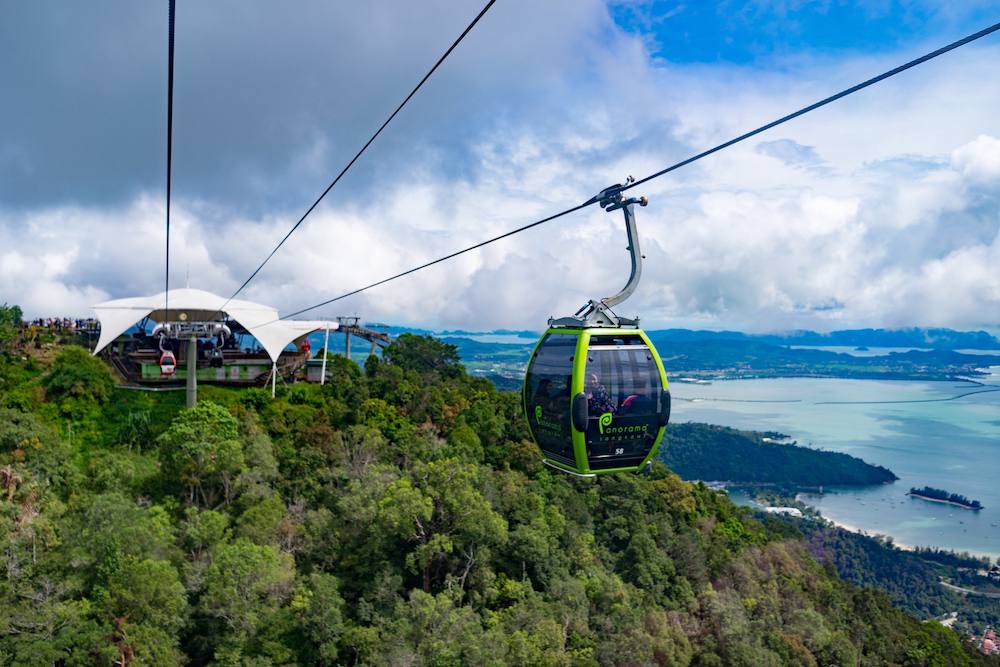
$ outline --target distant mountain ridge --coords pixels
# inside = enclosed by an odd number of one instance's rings
[[[1000,365],[1000,356],[991,353],[1000,349],[1000,340],[986,331],[963,332],[946,329],[871,329],[838,331],[827,334],[805,331],[777,334],[750,334],[734,331],[675,329],[646,330],[658,351],[668,374],[681,374],[693,377],[738,379],[780,377],[823,377],[892,380],[957,380],[989,376],[986,368]],[[456,346],[463,361],[472,373],[490,379],[502,390],[518,390],[528,357],[541,332],[502,330],[486,332],[416,330],[378,325],[392,335],[419,332]],[[869,353],[857,354],[851,348],[865,348]]]
[[[875,328],[840,330],[824,333],[807,330],[799,330],[781,333],[755,334],[729,330],[696,330],[680,328],[648,329],[647,333],[659,340],[675,342],[696,342],[708,340],[737,340],[761,342],[773,345],[793,345],[849,347],[891,347],[924,348],[949,350],[960,349],[1000,350],[1000,339],[986,331],[961,331],[945,328],[912,328],[888,329]],[[542,333],[528,330],[510,330],[506,329],[477,332],[462,330],[447,330],[436,332],[425,329],[381,325],[370,325],[386,328],[393,334],[406,332],[452,338],[465,338],[482,335],[509,335],[523,337],[528,341]]]
[[[904,329],[866,329],[844,330],[822,333],[804,330],[777,334],[751,334],[735,331],[718,331],[679,329],[652,330],[660,339],[681,342],[691,342],[707,340],[751,340],[778,345],[904,347],[942,349],[970,349],[993,350],[1000,349],[1000,339],[985,331],[975,331],[965,332],[942,328],[908,328]]]

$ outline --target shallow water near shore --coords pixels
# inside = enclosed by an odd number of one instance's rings
[[[889,535],[901,544],[939,547],[1000,558],[1000,386],[963,382],[924,382],[791,378],[783,379],[719,381],[709,385],[674,384],[671,388],[675,399],[672,421],[701,421],[745,429],[783,432],[804,445],[847,453],[892,470],[900,479],[896,483],[872,487],[824,489],[824,494],[808,493],[801,497],[831,519],[870,533]],[[937,487],[981,501],[985,509],[974,511],[906,496],[910,487]],[[997,374],[985,381],[995,383]]]

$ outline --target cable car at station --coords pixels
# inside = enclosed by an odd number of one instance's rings
[[[646,206],[646,198],[625,198],[622,192],[632,181],[606,188],[595,198],[606,211],[623,210],[632,264],[631,274],[625,287],[616,295],[587,303],[573,316],[549,320],[549,327],[531,354],[523,386],[523,403],[530,431],[543,454],[544,463],[564,472],[587,477],[605,473],[639,471],[648,465],[657,452],[669,420],[671,401],[665,370],[653,344],[639,326],[639,320],[620,317],[610,310],[633,293],[641,275],[641,259],[633,205]]]
[[[174,375],[176,372],[176,359],[172,351],[165,351],[161,353],[159,361],[161,375],[170,376]]]
[[[168,376],[176,375],[176,358],[173,352],[168,349],[164,349],[161,344],[161,354],[159,360],[159,364],[161,375]]]
[[[214,342],[209,357],[209,364],[211,368],[223,368],[225,360],[223,351],[225,344],[226,337],[229,333],[229,328],[223,325],[221,330]]]

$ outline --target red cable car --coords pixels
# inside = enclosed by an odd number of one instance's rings
[[[162,352],[159,361],[161,375],[170,376],[174,375],[176,371],[176,359],[172,351],[167,350]]]

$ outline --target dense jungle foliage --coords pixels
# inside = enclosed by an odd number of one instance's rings
[[[820,563],[830,563],[842,578],[858,585],[876,587],[887,592],[895,605],[921,618],[937,617],[954,611],[959,614],[956,626],[969,633],[982,633],[987,626],[1000,627],[1000,599],[962,595],[940,585],[943,577],[955,583],[972,586],[981,585],[982,577],[967,581],[962,578],[963,570],[989,568],[989,562],[961,556],[957,554],[926,549],[915,551],[901,550],[885,540],[855,533],[815,522],[790,520],[805,536],[805,547]]]
[[[14,665],[698,665],[996,665],[963,644],[958,634],[895,610],[884,593],[856,588],[815,562],[782,522],[760,523],[716,492],[684,482],[661,464],[646,476],[618,475],[587,482],[543,468],[520,415],[518,399],[466,374],[453,348],[430,339],[402,335],[381,359],[372,356],[363,368],[342,358],[333,360],[330,384],[282,386],[275,401],[266,390],[231,390],[202,386],[198,408],[182,410],[183,392],[152,393],[117,389],[105,365],[77,346],[19,350],[7,340],[0,364],[0,663]]]

